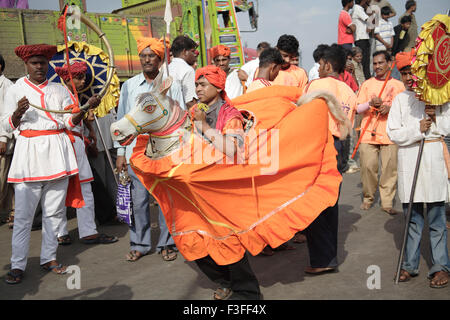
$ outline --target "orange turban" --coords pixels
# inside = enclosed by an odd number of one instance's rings
[[[57,51],[57,47],[53,45],[41,44],[36,44],[32,45],[22,45],[15,48],[15,52],[17,56],[23,60],[25,62],[27,62],[31,57],[36,56],[43,56],[47,58],[47,60],[50,60]]]
[[[216,66],[210,65],[203,67],[196,70],[195,77],[195,81],[196,81],[202,76],[204,76],[211,84],[220,89],[224,90],[227,76],[225,72],[220,68]]]
[[[195,77],[195,81],[197,81],[200,77],[204,76],[211,84],[220,89],[222,89],[221,96],[225,101],[231,104],[231,103],[225,92],[225,85],[227,76],[225,72],[220,68],[216,66],[212,65],[208,65],[208,66],[203,67],[196,70]]]
[[[70,73],[71,71],[73,77],[84,74],[87,72],[87,66],[86,62],[82,61],[78,62],[70,63],[70,67],[69,67],[68,67],[66,63],[64,66],[55,68],[55,72],[65,81],[69,81],[70,80],[69,73],[69,68],[70,68]]]
[[[140,54],[145,48],[150,47],[151,50],[161,58],[161,60],[164,59],[164,45],[163,40],[155,39],[157,38],[142,37],[137,40],[137,45],[138,53]]]
[[[213,59],[218,56],[223,55],[221,56],[229,57],[231,53],[231,52],[230,48],[224,45],[218,45],[212,48],[211,49],[211,55],[212,59]]]
[[[398,70],[400,70],[407,66],[411,66],[413,58],[415,55],[415,50],[411,50],[410,52],[399,52],[396,56],[395,58],[396,60]]]

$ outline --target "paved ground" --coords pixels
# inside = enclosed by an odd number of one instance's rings
[[[420,268],[421,274],[408,283],[394,284],[393,279],[397,262],[403,227],[403,219],[401,215],[393,217],[381,212],[378,205],[364,213],[359,209],[360,201],[360,192],[359,173],[345,175],[340,204],[339,249],[339,272],[315,277],[306,277],[303,271],[308,262],[308,254],[306,244],[295,244],[296,250],[280,252],[271,257],[262,256],[250,257],[251,264],[259,280],[264,298],[270,300],[335,299],[353,300],[366,299],[370,300],[393,299],[450,299],[450,287],[442,289],[432,289],[428,287],[427,272],[430,266],[429,243],[424,236]],[[140,299],[161,300],[165,299],[210,300],[215,287],[198,269],[194,263],[185,261],[181,255],[174,261],[165,263],[157,252],[149,255],[134,263],[127,262],[124,258],[129,248],[128,239],[128,229],[126,225],[116,225],[100,226],[98,231],[119,236],[119,242],[108,245],[83,245],[76,239],[72,245],[58,248],[58,259],[65,264],[79,266],[81,271],[81,289],[68,289],[67,281],[71,275],[63,275],[47,274],[39,268],[39,258],[41,238],[41,231],[32,231],[29,257],[25,278],[21,284],[12,286],[4,283],[4,277],[10,266],[11,242],[11,232],[6,225],[0,225],[0,299],[70,299]],[[367,282],[373,272],[367,273],[369,266],[378,266],[380,273],[380,289],[368,289]],[[78,237],[76,219],[70,219],[68,226],[73,240]],[[157,239],[158,229],[154,228],[153,239]],[[401,209],[398,203],[395,209]]]

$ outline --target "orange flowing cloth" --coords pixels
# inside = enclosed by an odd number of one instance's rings
[[[196,134],[191,135],[189,142],[183,142],[179,152],[187,151],[186,156],[177,161],[170,155],[153,161],[144,154],[148,139],[145,135],[140,135],[130,161],[138,178],[155,197],[160,205],[170,231],[177,247],[186,260],[191,261],[210,255],[218,265],[227,265],[239,261],[247,250],[253,255],[260,253],[265,246],[277,247],[293,237],[297,231],[305,229],[326,208],[335,204],[338,198],[339,186],[342,178],[337,170],[336,153],[332,136],[328,128],[328,107],[321,98],[299,107],[294,104],[303,92],[299,88],[282,86],[270,86],[233,99],[233,105],[240,110],[246,110],[255,116],[255,131],[267,129],[267,136],[279,136],[276,144],[270,138],[265,151],[262,145],[255,145],[256,137],[247,132],[245,138],[249,146],[246,153],[248,159],[260,152],[270,155],[273,151],[277,159],[270,164],[249,160],[242,164],[195,163],[191,160],[208,153],[212,147]],[[260,174],[276,162],[276,174]],[[224,155],[217,151],[214,159],[224,159]]]

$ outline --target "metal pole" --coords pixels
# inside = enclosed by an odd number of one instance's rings
[[[117,176],[114,169],[115,167],[113,164],[111,156],[109,151],[107,147],[101,130],[99,125],[97,116],[94,113],[94,117],[98,132],[100,136],[102,144],[103,144],[108,160],[109,163],[116,183],[118,186],[119,182]]]
[[[414,174],[411,188],[410,199],[406,216],[405,226],[403,235],[403,239],[399,257],[397,267],[397,271],[395,279],[395,284],[398,284],[400,275],[401,265],[403,259],[406,243],[411,214],[413,204],[414,196],[420,165],[422,155],[424,146],[425,139],[422,139],[420,143],[418,155]]]

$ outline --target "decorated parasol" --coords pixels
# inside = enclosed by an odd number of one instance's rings
[[[415,55],[412,62],[411,70],[415,84],[413,88],[418,99],[422,101],[427,105],[436,106],[440,106],[450,101],[450,38],[449,34],[450,28],[450,10],[447,15],[439,14],[435,15],[431,20],[422,25],[421,32],[416,40]],[[403,259],[414,200],[414,196],[425,140],[423,138],[420,142],[412,183],[407,213],[405,219],[405,226],[403,232],[403,239],[397,265],[397,272],[394,280],[397,285],[400,277],[401,265]]]
[[[416,84],[414,89],[419,99],[430,105],[442,105],[450,100],[450,34],[450,19],[449,15],[437,14],[429,21],[424,24],[420,33],[416,41],[416,57],[412,64],[411,70],[415,77]]]
[[[86,87],[78,91],[78,97],[80,101],[80,105],[84,105],[92,95],[100,93],[107,81],[108,68],[109,60],[109,56],[97,47],[84,42],[74,42],[72,41],[68,43],[70,61],[82,61],[87,64],[86,81]],[[94,109],[94,114],[99,117],[105,116],[113,108],[118,104],[120,93],[120,82],[115,70],[114,70],[112,78],[98,107]],[[49,67],[47,75],[47,80],[59,83],[64,83],[55,71],[55,67],[62,67],[66,62],[65,49],[65,45],[58,45],[57,52],[49,63]]]

